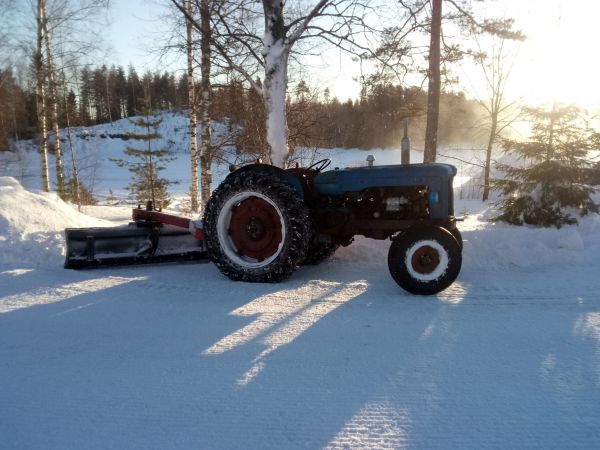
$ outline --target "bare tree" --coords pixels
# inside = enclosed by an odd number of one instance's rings
[[[50,192],[50,180],[48,166],[48,139],[47,116],[47,93],[45,81],[45,76],[46,72],[43,55],[46,25],[45,6],[45,0],[38,0],[36,22],[37,20],[37,48],[35,58],[36,88],[36,93],[37,111],[39,135],[41,174],[42,189],[46,192]]]
[[[255,0],[242,0],[237,2],[219,2],[212,18],[214,34],[211,41],[222,65],[228,69],[238,72],[253,89],[262,96],[266,111],[267,141],[271,151],[262,153],[263,159],[279,166],[285,166],[289,157],[288,134],[286,111],[286,96],[288,84],[288,64],[292,53],[298,46],[299,42],[317,38],[345,50],[356,49],[366,51],[366,47],[357,43],[355,27],[368,28],[363,14],[369,7],[366,2],[355,0],[320,0],[310,6],[305,2],[296,2],[291,6],[279,0],[262,0],[262,11],[258,11]],[[259,32],[256,22],[260,18],[264,19],[263,33]],[[257,83],[256,78],[257,68],[263,71],[262,83]],[[202,34],[202,24],[192,20],[197,30]],[[184,9],[174,0],[170,0],[184,13]],[[291,14],[285,14],[283,9],[289,7]]]
[[[60,74],[65,72],[64,61],[69,59],[69,65],[73,67],[75,59],[83,55],[88,55],[95,44],[90,44],[91,38],[78,40],[75,36],[95,36],[89,22],[95,21],[99,11],[108,6],[110,0],[59,0],[53,1],[37,0],[35,11],[35,23],[36,47],[33,59],[36,85],[36,96],[40,151],[42,190],[50,191],[50,183],[48,165],[48,121],[51,120],[53,128],[57,183],[57,189],[61,197],[65,197],[65,173],[63,160],[58,108],[60,87],[58,81]],[[28,40],[32,38],[26,29],[19,38],[13,38],[9,48],[15,53],[28,53]],[[30,13],[22,9],[22,4],[16,2],[13,14],[24,17],[30,22]],[[55,51],[57,41],[62,49],[59,56],[64,67],[57,67]],[[70,51],[69,58],[64,57]],[[62,36],[54,40],[57,35]]]
[[[490,120],[490,127],[487,142],[484,169],[484,179],[482,201],[488,201],[490,188],[490,174],[492,153],[494,145],[503,132],[514,122],[519,114],[517,106],[519,99],[508,101],[505,92],[514,62],[514,54],[507,48],[508,40],[503,37],[497,36],[489,38],[486,42],[485,49],[482,45],[480,37],[474,36],[476,50],[473,54],[474,59],[481,69],[485,79],[486,98],[482,95],[478,101],[485,110]]]
[[[45,9],[45,0],[42,3],[42,10],[44,18],[41,25],[44,27],[43,34],[45,43],[46,57],[45,73],[47,78],[48,91],[51,110],[52,125],[54,134],[54,144],[55,166],[57,186],[57,191],[60,197],[64,199],[66,194],[65,187],[65,176],[63,160],[59,121],[58,114],[58,91],[51,37],[48,25],[47,12]]]
[[[196,106],[194,72],[194,57],[193,34],[193,26],[190,20],[186,18],[186,41],[187,63],[187,72],[189,123],[190,146],[191,164],[191,185],[190,189],[191,205],[191,212],[198,212],[198,166],[197,133]],[[192,0],[185,0],[185,7],[187,12],[187,16],[194,17],[193,5]]]
[[[414,62],[414,56],[423,53],[423,49],[409,42],[410,35],[414,32],[425,32],[429,37],[429,45],[426,51],[428,66],[425,71],[428,82],[427,122],[425,138],[424,162],[436,162],[439,113],[439,106],[442,80],[445,76],[448,82],[448,65],[461,59],[467,52],[444,34],[444,26],[451,23],[461,35],[478,33],[501,36],[507,39],[521,39],[523,34],[512,29],[513,21],[509,19],[498,19],[480,18],[473,12],[471,0],[397,0],[403,13],[403,19],[400,24],[386,31],[387,35],[381,50],[380,60],[388,65],[401,66],[404,71],[410,71],[410,67],[401,60],[407,57]],[[413,71],[421,71],[420,65],[415,63]],[[401,57],[393,56],[394,52]]]
[[[201,196],[203,205],[207,204],[211,194],[212,174],[211,168],[214,157],[214,147],[212,141],[210,108],[211,110],[211,61],[212,47],[211,43],[212,39],[211,12],[211,0],[200,0],[200,6],[201,38],[201,74],[200,97],[200,105],[202,129],[201,134],[201,150],[200,155],[201,177]]]

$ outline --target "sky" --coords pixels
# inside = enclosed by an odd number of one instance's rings
[[[497,0],[486,2],[481,15],[514,17],[517,27],[523,30],[529,38],[519,46],[512,72],[508,95],[514,98],[522,98],[525,103],[538,106],[549,105],[554,101],[579,104],[595,113],[600,113],[600,91],[594,90],[600,71],[600,60],[595,52],[600,36],[597,32],[597,22],[600,15],[600,0]],[[110,14],[111,22],[106,39],[111,47],[110,55],[116,64],[127,66],[131,63],[139,70],[183,70],[183,60],[175,58],[159,59],[148,50],[154,47],[167,30],[160,1],[128,0],[114,0]],[[360,88],[356,80],[360,75],[360,67],[349,58],[334,51],[325,53],[320,57],[314,57],[307,63],[308,71],[302,75],[308,82],[323,88],[328,87],[332,94],[343,100],[357,96]],[[462,87],[473,96],[483,96],[481,74],[476,67],[465,65],[456,69]]]

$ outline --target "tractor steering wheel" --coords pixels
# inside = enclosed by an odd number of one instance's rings
[[[316,170],[317,171],[322,171],[326,168],[331,164],[331,159],[327,158],[323,159],[315,162],[307,167],[305,170],[308,171],[312,169]]]

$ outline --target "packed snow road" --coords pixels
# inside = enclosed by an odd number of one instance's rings
[[[234,283],[225,278],[210,264],[146,266],[75,272],[54,268],[0,272],[0,448],[93,448],[355,448],[597,448],[600,443],[600,303],[596,267],[575,271],[552,269],[538,271],[506,270],[500,273],[467,265],[455,286],[435,297],[418,297],[403,293],[388,275],[384,260],[356,260],[356,253],[347,250],[324,265],[300,269],[291,279],[278,285]],[[464,251],[469,252],[468,231]]]
[[[417,297],[400,290],[387,271],[386,254],[389,243],[360,239],[319,266],[301,268],[282,284],[233,283],[209,263],[110,268],[77,272],[62,269],[65,227],[109,224],[79,213],[52,194],[26,191],[12,178],[0,177],[0,449],[35,449],[362,448],[465,449],[600,448],[600,216],[588,217],[577,227],[544,230],[488,223],[484,211],[473,214],[460,226],[465,240],[462,270],[456,283],[437,296]],[[482,208],[459,202],[457,211]],[[110,208],[100,208],[97,215],[110,219]]]

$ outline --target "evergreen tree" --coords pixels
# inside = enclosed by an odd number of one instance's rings
[[[503,140],[504,150],[531,164],[518,167],[507,165],[497,165],[506,175],[506,179],[493,181],[493,187],[502,191],[504,198],[499,203],[502,213],[495,219],[519,225],[525,224],[559,227],[564,224],[575,224],[578,220],[571,214],[578,213],[581,217],[591,212],[599,212],[591,197],[595,190],[585,182],[589,175],[589,152],[600,145],[599,135],[586,126],[579,108],[572,106],[556,106],[550,111],[534,108],[527,108],[525,112],[532,122],[532,135],[528,141],[522,142],[511,140]]]
[[[150,199],[157,208],[164,208],[168,207],[170,200],[167,189],[174,182],[160,176],[160,172],[164,170],[166,163],[173,160],[173,151],[166,149],[153,149],[153,142],[161,138],[158,128],[163,120],[151,114],[149,98],[144,100],[146,104],[143,116],[131,121],[137,128],[141,128],[143,132],[130,132],[126,134],[128,138],[148,144],[146,148],[138,148],[126,146],[124,152],[130,159],[110,159],[120,167],[126,167],[131,173],[131,181],[128,187],[134,198],[139,203],[144,203]]]

